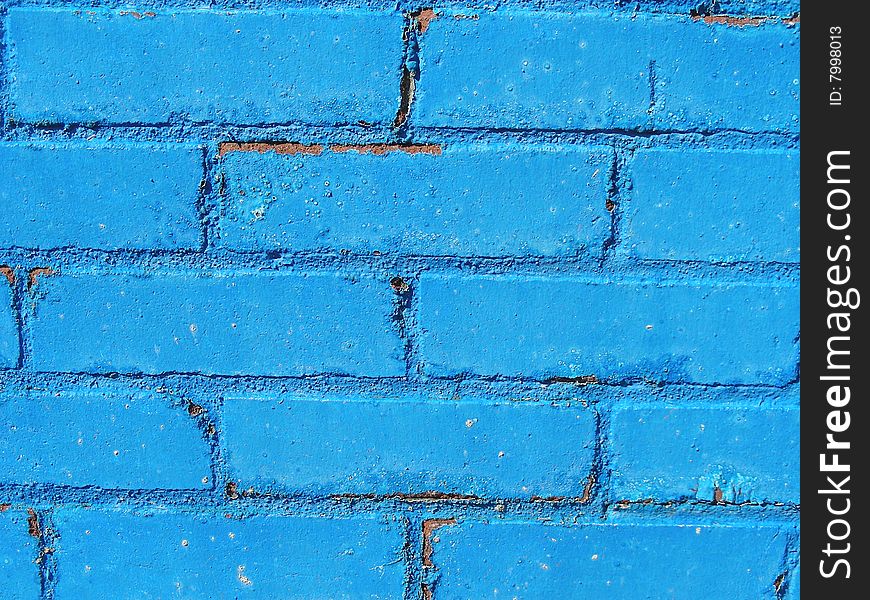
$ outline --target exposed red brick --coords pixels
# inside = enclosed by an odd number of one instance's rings
[[[422,9],[412,12],[411,16],[414,20],[416,24],[418,32],[422,34],[426,32],[432,20],[438,17],[432,8],[422,8]]]
[[[31,508],[27,509],[28,516],[27,520],[28,526],[28,533],[33,537],[39,539],[41,536],[41,529],[37,513]]]
[[[303,154],[308,155],[318,155],[322,153],[324,148],[322,145],[318,144],[307,145],[299,143],[283,142],[224,142],[219,144],[218,153],[220,157],[232,152],[254,152],[261,153],[274,152],[278,154],[287,155]]]
[[[431,559],[434,549],[432,545],[432,535],[435,530],[442,527],[456,524],[455,518],[448,518],[446,519],[427,519],[423,521],[422,526],[423,541],[422,554],[422,563],[424,567],[430,567],[434,566]]]
[[[29,290],[36,284],[39,277],[43,275],[48,276],[56,274],[56,271],[50,267],[38,267],[32,269],[28,272],[27,289]]]
[[[14,286],[15,282],[15,276],[14,269],[6,265],[0,265],[0,273],[6,278],[10,285]]]
[[[442,147],[437,144],[379,144],[347,145],[335,144],[330,146],[330,150],[337,153],[354,151],[363,154],[368,153],[376,155],[383,155],[393,152],[404,152],[408,154],[419,154],[440,155],[442,152]]]
[[[794,17],[778,19],[778,17],[764,16],[749,16],[741,17],[725,15],[710,15],[702,16],[697,14],[692,17],[694,21],[702,21],[708,25],[719,24],[743,28],[749,26],[754,27],[758,27],[766,23],[778,21],[791,27],[800,22],[800,15],[795,15]]]

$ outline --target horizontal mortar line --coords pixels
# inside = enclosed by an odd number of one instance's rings
[[[553,381],[551,377],[537,378],[495,375],[464,374],[446,377],[429,376],[421,378],[410,379],[404,376],[369,376],[333,373],[323,373],[292,375],[226,374],[207,374],[196,372],[166,371],[158,373],[66,371],[43,371],[26,368],[0,369],[0,377],[6,385],[19,384],[27,386],[33,386],[32,376],[41,376],[75,385],[80,384],[80,378],[86,378],[90,381],[112,381],[129,384],[139,382],[162,386],[166,378],[178,378],[189,383],[230,383],[232,389],[240,385],[254,386],[265,383],[276,385],[296,383],[302,384],[319,383],[326,385],[367,385],[374,383],[387,385],[404,384],[411,390],[419,390],[429,386],[451,384],[482,385],[494,383],[540,386],[544,389],[567,389],[592,392],[599,389],[645,390],[696,390],[700,392],[739,390],[745,392],[757,391],[761,393],[774,391],[789,390],[800,383],[797,379],[779,385],[759,383],[711,383],[654,381],[640,377],[628,377],[617,380],[600,379],[593,383],[578,384],[568,381]]]
[[[800,140],[800,133],[796,131],[757,130],[757,131],[732,128],[706,129],[642,129],[613,127],[609,128],[569,129],[538,127],[528,127],[524,128],[512,127],[478,126],[428,126],[414,125],[413,133],[434,134],[478,134],[482,133],[519,135],[526,134],[556,135],[607,136],[627,138],[654,138],[668,136],[679,136],[705,138],[712,138],[720,136],[737,136],[741,138],[753,138],[758,137],[775,140],[796,142]]]
[[[347,499],[324,495],[305,494],[246,497],[234,500],[208,492],[176,492],[160,489],[117,489],[40,484],[36,485],[5,483],[0,485],[0,503],[18,505],[44,505],[80,508],[84,505],[99,510],[122,508],[138,511],[173,509],[182,514],[199,514],[210,509],[216,516],[229,514],[240,517],[251,515],[335,515],[409,514],[434,511],[442,513],[453,512],[470,516],[498,517],[509,516],[539,519],[561,515],[587,514],[590,523],[602,523],[599,503],[594,501],[583,503],[570,500],[550,500],[482,498],[478,501],[455,500],[421,501],[405,501],[388,495],[374,498]],[[656,511],[667,517],[698,515],[724,517],[740,517],[740,511],[773,513],[784,517],[801,512],[799,504],[766,503],[720,504],[681,501],[642,504],[643,512]],[[618,513],[613,504],[604,506],[610,515]],[[625,517],[637,514],[623,508]]]
[[[118,249],[114,250],[92,249],[65,246],[54,249],[34,249],[14,248],[0,249],[0,263],[12,266],[25,264],[39,266],[59,261],[67,266],[61,271],[76,273],[76,268],[94,269],[102,273],[132,274],[144,269],[153,274],[164,275],[174,272],[184,273],[208,271],[217,274],[247,273],[288,274],[299,268],[351,271],[355,269],[382,273],[384,269],[409,269],[419,274],[459,271],[470,274],[492,274],[509,275],[571,276],[581,281],[608,283],[654,281],[666,285],[670,282],[684,282],[694,278],[705,281],[745,284],[756,282],[762,285],[774,277],[796,284],[800,270],[799,263],[764,261],[635,260],[619,257],[606,258],[602,261],[598,257],[530,255],[502,256],[456,256],[413,254],[376,254],[272,250],[254,252],[234,251],[222,247],[205,250]]]
[[[693,17],[690,11],[697,10],[697,2],[685,1],[685,12],[657,8],[657,4],[642,3],[639,8],[636,3],[620,3],[608,4],[606,9],[601,9],[601,3],[594,0],[549,0],[546,11],[540,9],[541,4],[532,0],[516,0],[500,3],[497,15],[503,10],[511,14],[520,13],[536,14],[552,12],[564,12],[558,8],[570,9],[572,13],[579,11],[609,15],[614,12],[635,15],[649,14],[678,17]],[[213,0],[208,7],[217,12],[231,8],[257,10],[264,8],[276,8],[287,9],[303,7],[319,9],[328,8],[371,8],[378,13],[386,9],[402,12],[414,10],[427,3],[408,0],[397,2],[393,0],[310,0],[301,3],[297,0]],[[492,3],[484,0],[442,0],[439,4],[439,10],[452,16],[459,9],[466,13],[470,10],[478,10],[485,13],[497,12]],[[57,7],[56,0],[13,0],[9,7],[49,7],[64,11],[72,8]],[[159,9],[200,8],[200,3],[194,0],[162,0]],[[125,0],[104,0],[94,9],[109,9],[130,10],[130,3]],[[751,16],[767,18],[789,18],[800,11],[782,12]],[[748,17],[751,15],[726,15],[738,17]],[[716,13],[708,16],[726,16]],[[675,7],[680,2],[672,2]]]
[[[122,135],[160,133],[175,129],[184,134],[186,142],[214,143],[224,141],[234,142],[257,141],[304,141],[299,139],[286,140],[287,135],[302,135],[305,141],[315,141],[322,137],[326,140],[331,136],[342,134],[363,135],[367,138],[393,142],[410,142],[414,139],[397,139],[390,123],[362,125],[358,122],[340,122],[328,124],[318,124],[294,121],[252,124],[186,120],[185,119],[155,123],[125,122],[98,123],[78,122],[36,123],[17,121],[13,124],[6,124],[1,141],[22,141],[20,136],[56,133],[56,138],[36,138],[40,140],[86,139],[92,141],[108,138],[118,141],[115,136]],[[445,126],[431,126],[411,125],[411,138],[419,135],[452,136],[463,135],[526,136],[531,135],[577,137],[581,140],[585,137],[607,137],[617,139],[653,139],[671,136],[705,139],[733,136],[748,140],[756,139],[777,142],[797,143],[801,138],[798,131],[750,130],[731,128],[707,129],[660,129],[612,128],[566,129],[539,127]],[[200,140],[190,137],[197,132],[210,134],[210,138]],[[238,136],[264,134],[259,137],[240,137]],[[79,137],[85,134],[96,137],[90,139]]]
[[[685,499],[681,500],[628,500],[605,502],[605,510],[615,512],[636,507],[645,507],[668,508],[679,506],[737,508],[751,507],[758,508],[773,508],[800,511],[801,503],[770,501],[753,502],[749,501],[737,503],[724,501],[718,502],[713,501]]]

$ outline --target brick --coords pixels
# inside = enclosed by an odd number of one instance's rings
[[[474,256],[599,254],[610,232],[610,215],[606,209],[612,152],[574,147],[462,144],[422,148],[375,147],[379,154],[352,149],[338,152],[318,146],[305,149],[319,154],[265,152],[229,152],[221,159],[226,188],[221,226],[221,245],[234,249],[339,250],[423,255]]]
[[[798,262],[800,257],[799,209],[799,158],[797,153],[777,151],[688,151],[682,150],[641,150],[630,164],[629,173],[633,183],[622,240],[632,255],[646,259],[725,261],[765,261]]]
[[[495,404],[465,399],[461,402],[409,401],[322,400],[230,398],[225,401],[223,412],[223,433],[231,474],[240,488],[322,495],[334,494],[421,495],[431,492],[478,497],[521,498],[563,496],[581,498],[591,471],[596,440],[596,425],[593,411],[577,406],[568,407],[534,402]]]
[[[104,488],[143,489],[199,489],[212,487],[209,445],[184,407],[170,407],[165,398],[149,395],[119,395],[59,392],[51,395],[32,393],[24,395],[7,393],[0,396],[0,424],[5,432],[0,441],[0,471],[3,482],[23,484],[58,484],[78,487],[93,486]]]
[[[41,277],[38,282],[40,298],[31,329],[34,367],[46,371],[152,373],[178,372],[232,375],[294,375],[330,373],[376,376],[404,375],[403,347],[391,319],[393,293],[388,281],[315,274],[284,275],[268,274],[209,275],[177,273],[159,277],[93,275],[88,274]]]
[[[42,598],[39,571],[34,561],[38,556],[37,540],[28,533],[27,513],[24,509],[0,504],[0,589],[3,589],[3,597],[8,600],[37,600]]]
[[[743,28],[708,24],[685,17],[626,14],[598,15],[591,13],[479,13],[475,19],[463,19],[446,12],[431,22],[420,42],[421,72],[413,118],[416,125],[428,126],[566,129],[625,129],[797,131],[799,126],[799,28],[775,23]]]
[[[17,121],[134,123],[160,124],[181,119],[221,123],[264,124],[296,121],[316,124],[351,123],[361,120],[376,123],[391,123],[398,107],[403,22],[400,14],[359,11],[291,10],[277,12],[178,10],[134,16],[130,11],[41,9],[24,8],[9,10],[8,36],[15,75],[10,90],[11,114]]]
[[[201,235],[197,207],[198,188],[203,176],[201,149],[187,145],[45,143],[23,144],[0,144],[0,206],[4,207],[5,226],[0,229],[0,247],[52,249],[73,246],[98,249],[173,249],[199,247]]]
[[[798,362],[799,300],[798,288],[674,283],[590,282],[559,277],[547,278],[424,276],[419,285],[420,356],[426,373],[444,378],[466,373],[545,379],[554,376],[595,376],[600,380],[649,379],[666,382],[783,384],[794,379]]]
[[[657,501],[686,500],[718,501],[733,503],[800,503],[799,411],[795,409],[683,408],[650,408],[630,407],[615,412],[612,418],[612,494],[616,500],[642,500],[651,498]]]
[[[19,358],[19,349],[18,326],[13,310],[13,304],[12,287],[4,276],[8,271],[9,277],[13,277],[12,271],[7,268],[0,275],[0,368],[11,368],[17,366]]]
[[[440,600],[498,597],[525,599],[542,598],[606,598],[614,600],[645,598],[693,599],[707,597],[712,589],[723,598],[775,598],[774,582],[783,571],[786,537],[779,528],[762,526],[593,525],[573,527],[561,527],[532,523],[493,522],[487,523],[461,522],[461,524],[438,528],[432,558],[438,573],[432,595]]]
[[[56,594],[58,600],[87,597],[122,598],[270,598],[297,599],[323,597],[342,599],[371,598],[402,599],[405,572],[401,526],[391,521],[368,519],[332,519],[252,516],[240,519],[202,514],[174,514],[162,511],[138,516],[119,512],[84,509],[58,511],[54,519],[60,537],[57,543],[58,576]]]

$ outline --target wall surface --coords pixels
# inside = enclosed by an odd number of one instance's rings
[[[10,600],[174,598],[609,599],[797,599],[799,560],[799,198],[799,6],[797,0],[690,1],[465,0],[419,5],[399,0],[170,0],[135,5],[111,1],[1,0],[0,19],[0,590]]]

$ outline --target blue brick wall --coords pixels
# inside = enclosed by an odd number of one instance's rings
[[[369,598],[425,600],[484,598],[697,598],[712,595],[773,600],[799,597],[799,3],[795,0],[649,1],[606,4],[589,0],[446,0],[429,5],[403,0],[186,0],[138,4],[110,1],[0,0],[0,434],[0,596],[16,599],[115,598]]]

